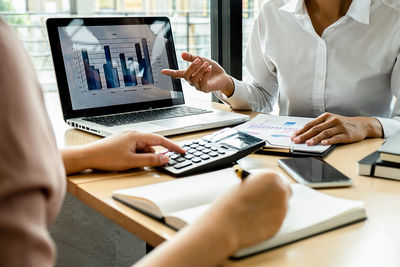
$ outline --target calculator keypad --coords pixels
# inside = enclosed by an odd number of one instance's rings
[[[234,153],[231,149],[227,148],[216,143],[211,143],[207,141],[199,139],[201,140],[194,140],[190,142],[185,142],[182,147],[186,150],[186,154],[180,154],[172,152],[167,152],[166,155],[170,157],[170,162],[164,167],[169,168],[173,168],[172,171],[175,171],[190,168],[196,168],[196,166],[205,164],[211,161],[217,160],[221,157],[225,157]]]
[[[231,128],[226,128],[197,139],[183,142],[181,145],[186,151],[185,155],[173,152],[168,152],[164,154],[170,157],[169,163],[159,168],[163,171],[174,176],[179,177],[200,172],[208,171],[212,169],[225,167],[257,150],[265,145],[265,141],[258,138]]]

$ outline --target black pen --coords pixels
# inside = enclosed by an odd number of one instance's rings
[[[237,176],[242,180],[243,180],[249,176],[250,174],[251,173],[243,169],[238,165],[237,164],[233,166],[233,168]]]

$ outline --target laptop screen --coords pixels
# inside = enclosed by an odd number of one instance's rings
[[[61,100],[63,106],[73,112],[85,111],[85,115],[91,111],[98,111],[91,115],[100,115],[158,107],[167,106],[183,102],[183,96],[180,84],[166,75],[161,75],[161,70],[165,68],[172,68],[177,69],[176,59],[169,20],[165,18],[114,18],[84,19],[75,18],[73,19],[52,19],[48,22],[49,34]],[[62,63],[56,59],[61,59]]]

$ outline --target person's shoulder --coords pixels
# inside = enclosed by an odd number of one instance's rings
[[[1,17],[0,18],[0,33],[4,34],[5,33],[9,33],[10,29],[6,21]]]
[[[260,9],[260,15],[267,15],[271,16],[273,14],[277,14],[280,8],[286,5],[290,0],[265,0],[261,6]]]
[[[264,11],[268,11],[267,10],[271,11],[275,11],[277,10],[288,3],[290,1],[288,0],[265,0],[262,5],[260,9]]]
[[[392,9],[398,13],[400,14],[400,1],[398,0],[381,0],[382,4],[387,7]]]

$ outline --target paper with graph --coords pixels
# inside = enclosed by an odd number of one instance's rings
[[[296,130],[301,129],[305,124],[314,119],[312,118],[281,116],[276,116],[260,114],[249,121],[234,128],[265,140],[267,144],[265,148],[269,149],[273,148],[280,149],[284,149],[292,151],[301,151],[315,153],[322,153],[330,148],[330,146],[324,146],[319,144],[314,146],[308,146],[305,144],[294,144],[290,138],[292,137]]]

